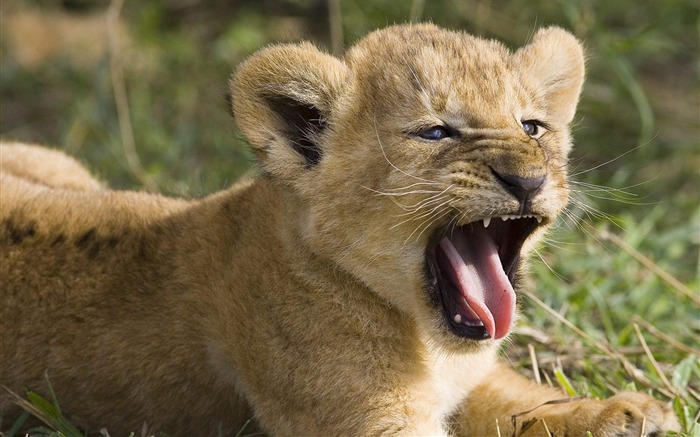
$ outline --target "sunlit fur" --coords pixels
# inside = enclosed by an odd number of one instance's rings
[[[521,435],[541,435],[527,422],[539,417],[555,435],[633,436],[677,426],[668,409],[644,394],[627,393],[602,401],[590,400],[542,405],[565,395],[530,382],[497,361],[498,341],[462,339],[447,328],[443,312],[429,299],[425,276],[425,257],[430,238],[438,231],[518,210],[519,204],[494,178],[491,170],[523,177],[546,174],[546,182],[532,202],[532,212],[551,224],[568,202],[567,156],[571,147],[569,129],[583,81],[583,52],[577,39],[559,28],[541,29],[529,44],[513,53],[500,43],[428,25],[405,25],[373,32],[338,59],[308,44],[280,45],[261,50],[240,66],[231,81],[233,113],[257,156],[262,176],[200,200],[184,200],[143,193],[108,191],[73,160],[55,151],[29,146],[1,146],[0,205],[0,368],[0,383],[16,393],[29,387],[47,395],[46,374],[66,414],[94,432],[105,426],[114,437],[138,432],[146,422],[149,434],[160,430],[176,436],[236,434],[249,418],[254,419],[242,434],[260,429],[272,435],[513,435],[510,416],[524,412],[516,426]],[[434,142],[415,133],[435,125],[448,125],[456,135]],[[543,135],[531,138],[521,126],[524,120],[539,120],[547,127]],[[2,405],[3,425],[20,414],[5,397]],[[525,244],[526,254],[544,231],[545,226]]]

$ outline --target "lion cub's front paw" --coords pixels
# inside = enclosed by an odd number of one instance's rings
[[[621,437],[662,436],[668,431],[677,431],[681,427],[671,409],[655,399],[643,393],[624,392],[605,400],[582,400],[544,407],[540,413],[536,410],[529,414],[515,435],[519,437],[550,436],[585,436],[588,431],[595,437]]]
[[[598,428],[593,432],[595,436],[624,436],[661,435],[668,431],[679,431],[680,425],[672,410],[661,402],[643,393],[631,392],[624,392],[602,402],[603,408],[598,415]]]

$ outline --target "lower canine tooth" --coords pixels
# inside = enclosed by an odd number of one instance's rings
[[[460,324],[462,322],[462,318],[460,314],[456,314],[453,319],[455,323]]]

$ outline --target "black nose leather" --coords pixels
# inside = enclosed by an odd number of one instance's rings
[[[532,196],[538,192],[544,183],[546,176],[544,175],[532,178],[525,178],[515,175],[503,175],[493,171],[494,174],[499,182],[504,188],[518,199],[522,204],[533,197]]]

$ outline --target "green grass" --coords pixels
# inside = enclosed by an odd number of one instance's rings
[[[699,437],[700,385],[700,304],[696,301],[700,288],[700,126],[698,76],[699,5],[691,1],[661,0],[651,2],[586,0],[476,1],[444,0],[429,1],[359,0],[341,3],[338,19],[346,46],[374,28],[407,20],[411,14],[451,27],[498,38],[515,47],[524,44],[537,26],[557,24],[576,32],[588,48],[587,81],[574,125],[575,148],[572,159],[575,199],[556,230],[538,250],[542,260],[533,259],[531,295],[523,297],[524,315],[521,327],[502,353],[527,375],[535,365],[542,383],[564,387],[572,394],[603,398],[623,389],[641,390],[674,404],[687,436]],[[331,49],[333,42],[325,11],[318,12],[313,1],[245,2],[223,8],[214,3],[194,2],[189,7],[159,0],[140,5],[129,1],[122,13],[131,41],[124,57],[124,83],[136,149],[146,173],[163,193],[196,197],[231,184],[252,165],[252,156],[229,118],[224,97],[228,75],[243,57],[270,42],[305,37]],[[30,67],[19,62],[11,39],[2,37],[0,136],[59,145],[84,161],[115,188],[138,189],[143,186],[124,150],[112,79],[109,52],[82,66],[60,54]],[[67,3],[99,14],[105,10],[79,1]],[[52,403],[28,396],[35,407],[51,410]],[[58,8],[49,0],[32,2],[48,11]],[[38,430],[36,435],[55,435],[55,427]]]
[[[46,381],[51,397],[50,401],[35,392],[30,391],[26,393],[26,399],[18,394],[10,392],[13,401],[24,409],[24,413],[12,426],[6,433],[8,437],[27,434],[31,436],[42,436],[46,435],[54,437],[66,436],[75,437],[84,435],[79,429],[70,423],[61,410],[58,400],[47,376]],[[31,415],[41,420],[46,426],[34,428],[20,434],[25,422]]]

